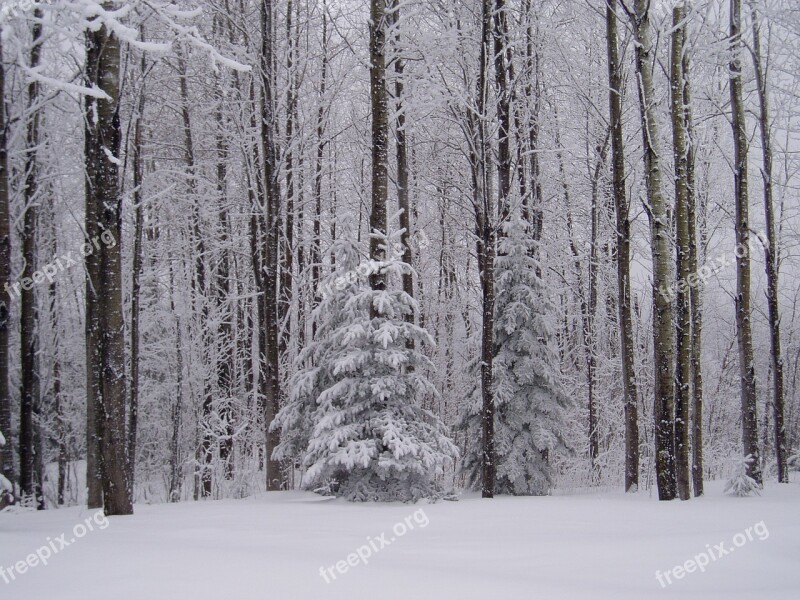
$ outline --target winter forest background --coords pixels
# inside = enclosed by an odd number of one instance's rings
[[[6,503],[50,508],[84,503],[123,515],[136,504],[245,497],[264,490],[307,488],[360,501],[448,496],[467,487],[491,494],[539,495],[591,486],[650,491],[663,499],[703,494],[703,480],[731,479],[733,492],[747,494],[764,481],[787,481],[800,447],[800,237],[800,37],[800,12],[793,2],[774,0],[623,1],[481,0],[208,0],[180,1],[2,0],[0,92],[0,428],[7,441],[0,454]]]

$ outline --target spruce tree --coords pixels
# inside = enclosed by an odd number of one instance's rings
[[[566,409],[570,402],[560,382],[559,361],[555,350],[550,321],[554,310],[539,272],[534,243],[522,221],[516,219],[505,226],[505,235],[501,238],[495,263],[496,286],[494,368],[496,473],[495,492],[501,494],[526,495],[546,495],[554,484],[550,457],[554,451],[569,451],[563,435],[566,428]],[[477,386],[461,416],[460,427],[467,432],[467,449],[462,468],[470,487],[477,488],[481,485],[481,389]]]
[[[399,281],[412,268],[392,255],[385,262],[362,261],[356,245],[344,240],[334,244],[336,270],[323,285],[324,296],[314,313],[316,332],[314,339],[301,353],[297,372],[290,382],[289,401],[277,415],[274,427],[281,428],[281,442],[273,455],[277,460],[299,459],[304,472],[304,487],[358,501],[410,501],[439,495],[437,479],[458,453],[440,419],[422,407],[422,399],[438,394],[424,373],[433,366],[419,348],[434,341],[428,333],[409,319],[419,309],[415,300],[402,290],[372,290],[365,279],[376,272],[390,281]]]

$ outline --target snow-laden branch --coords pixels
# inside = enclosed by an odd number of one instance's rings
[[[202,9],[198,8],[192,11],[183,11],[171,4],[146,0],[139,0],[142,5],[151,9],[160,22],[175,33],[177,37],[176,41],[186,41],[192,46],[208,54],[214,72],[218,72],[217,63],[221,64],[230,69],[241,72],[251,72],[251,67],[223,55],[212,45],[206,42],[195,25],[182,25],[179,21],[193,19],[202,14]]]
[[[46,76],[40,73],[42,67],[31,68],[24,66],[22,68],[27,77],[51,88],[104,100],[111,99],[108,95],[96,86],[90,88],[85,86],[78,85]]]

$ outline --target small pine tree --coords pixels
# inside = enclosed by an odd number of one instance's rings
[[[535,255],[535,243],[530,237],[524,224],[518,219],[506,224],[495,265],[495,284],[496,296],[494,334],[495,342],[493,369],[495,408],[496,494],[543,495],[549,492],[553,484],[553,475],[550,460],[552,451],[569,451],[563,433],[566,427],[566,409],[570,402],[560,382],[560,368],[549,321],[554,310],[539,272],[539,265]],[[481,479],[481,423],[482,401],[480,387],[476,386],[470,400],[461,415],[460,428],[466,431],[468,443],[462,469],[471,487],[479,487]],[[477,373],[480,364],[475,362],[472,366]]]
[[[724,493],[739,497],[744,497],[754,495],[759,495],[762,487],[758,482],[749,475],[750,467],[754,460],[753,455],[748,455],[745,459],[737,460],[730,479],[726,482]]]
[[[325,293],[314,314],[317,330],[314,339],[299,356],[299,369],[290,382],[289,402],[278,414],[273,425],[282,431],[281,442],[273,455],[280,460],[299,458],[305,469],[304,488],[324,491],[356,501],[408,501],[439,495],[436,479],[457,456],[457,449],[447,435],[446,427],[435,415],[421,407],[421,398],[438,393],[424,374],[432,365],[419,348],[434,341],[425,330],[403,319],[418,309],[416,301],[403,291],[375,291],[365,286],[366,277],[376,269],[396,280],[411,268],[394,257],[385,262],[362,261],[356,245],[340,240],[334,247],[337,269],[324,284]]]

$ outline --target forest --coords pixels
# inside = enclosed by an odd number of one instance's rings
[[[775,0],[606,0],[281,0],[3,0],[0,14],[0,406],[2,504],[41,509],[83,505],[114,515],[132,514],[134,504],[247,497],[259,492],[304,489],[357,501],[449,499],[470,488],[486,498],[585,489],[644,491],[665,500],[701,497],[706,481],[726,480],[728,492],[748,496],[800,469],[800,288],[797,283],[800,188],[800,14],[792,3]]]

